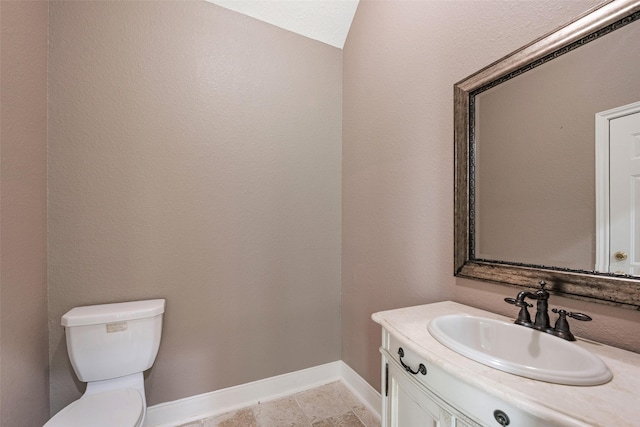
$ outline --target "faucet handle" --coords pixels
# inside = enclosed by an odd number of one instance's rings
[[[567,312],[566,310],[553,308],[552,310],[554,313],[558,313],[561,316],[565,316],[565,315],[577,320],[582,321],[589,321],[594,320],[588,315],[583,313],[571,312]]]
[[[533,307],[533,305],[523,300],[524,301],[518,301],[517,299],[513,298],[504,298],[504,301],[510,304],[520,307]]]
[[[591,317],[583,313],[566,312],[566,310],[553,308],[552,311],[559,315],[554,328],[555,333],[554,334],[560,337],[570,341],[575,341],[575,338],[571,332],[566,317],[568,316],[577,320],[584,321],[590,321],[593,319]]]
[[[569,313],[563,309],[552,308],[552,312],[557,313],[559,316],[554,326],[554,334],[564,339],[571,341],[575,341],[575,337],[570,330],[569,324],[567,321],[566,317]]]
[[[567,313],[567,315],[572,318],[581,321],[589,321],[593,320],[591,317],[583,313],[578,313],[571,312]]]
[[[515,322],[517,324],[528,326],[531,324],[531,320],[530,315],[526,307],[532,307],[533,305],[525,301],[521,298],[504,298],[504,301],[515,306],[520,307],[520,312],[519,310],[518,316]]]

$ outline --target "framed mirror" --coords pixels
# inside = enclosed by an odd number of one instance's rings
[[[454,86],[455,192],[455,276],[516,286],[533,287],[541,280],[545,280],[551,293],[640,310],[640,0],[616,0],[603,3],[563,26],[475,73]]]

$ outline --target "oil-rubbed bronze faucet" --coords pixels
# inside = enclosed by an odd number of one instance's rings
[[[526,291],[519,292],[516,298],[504,298],[505,302],[521,308],[515,323],[517,324],[551,334],[570,341],[575,341],[575,338],[571,332],[566,317],[568,316],[580,321],[589,321],[593,319],[585,314],[568,312],[563,309],[552,309],[553,312],[559,315],[554,327],[551,327],[548,311],[548,306],[549,292],[545,290],[546,282],[539,281],[540,288],[534,292]],[[534,306],[525,300],[527,298],[537,300],[535,320],[532,323],[528,308]]]

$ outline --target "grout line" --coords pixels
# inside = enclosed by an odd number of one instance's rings
[[[312,423],[310,419],[308,414],[307,414],[302,406],[296,397],[296,395],[298,395],[303,392],[299,392],[294,394],[290,397],[293,399],[300,410],[304,415],[305,419],[307,423],[308,427],[312,427]]]
[[[368,427],[364,421],[359,417],[357,413],[352,410],[353,411],[351,411],[354,415],[360,422],[364,427]]]

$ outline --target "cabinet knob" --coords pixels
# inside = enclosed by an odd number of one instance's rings
[[[495,410],[493,414],[495,419],[500,425],[504,427],[510,424],[510,420],[506,413],[500,410]]]

